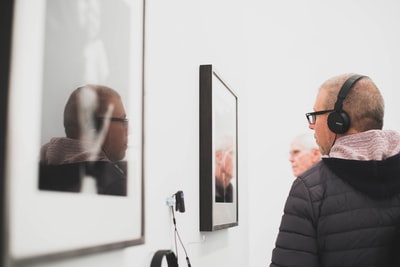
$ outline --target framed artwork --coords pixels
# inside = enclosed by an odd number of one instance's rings
[[[238,149],[238,97],[234,92],[216,71],[212,65],[200,65],[199,73],[200,89],[200,101],[199,105],[200,123],[200,164],[200,177],[199,181],[200,195],[200,231],[212,231],[226,228],[238,225]]]
[[[6,127],[7,146],[4,151],[5,200],[3,213],[7,234],[6,257],[12,266],[26,263],[46,261],[143,244],[145,240],[144,229],[143,121],[143,68],[144,0],[95,0],[91,1],[71,0],[5,0],[14,6],[12,34],[10,68],[7,108]],[[117,145],[110,136],[117,131],[123,133],[122,143]],[[92,88],[106,88],[105,92],[113,92],[105,102],[102,94]],[[75,90],[80,92],[78,100],[72,101]]]

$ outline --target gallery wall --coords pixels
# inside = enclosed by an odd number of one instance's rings
[[[393,0],[382,2],[371,0],[361,2],[339,0],[324,2],[313,0],[302,1],[228,0],[215,1],[147,0],[145,13],[144,116],[145,244],[107,252],[25,265],[31,267],[83,267],[89,266],[108,267],[149,266],[153,254],[160,249],[175,249],[171,211],[166,204],[166,199],[178,190],[185,192],[186,213],[176,213],[177,226],[193,266],[208,266],[255,267],[268,265],[278,228],[285,199],[293,180],[288,159],[288,149],[291,137],[308,130],[304,113],[312,110],[317,88],[328,77],[347,72],[357,72],[371,76],[381,89],[386,101],[387,120],[384,127],[400,130],[400,125],[395,115],[400,113],[396,99],[400,99],[399,83],[396,79],[399,70],[400,54],[398,50],[400,39],[397,35],[400,25],[397,13],[400,4]],[[239,97],[239,145],[238,150],[239,226],[208,233],[199,231],[199,84],[198,73],[200,64],[213,64]],[[185,266],[184,253],[179,247],[180,266]]]

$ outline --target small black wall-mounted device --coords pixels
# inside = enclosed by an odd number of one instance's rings
[[[174,230],[175,246],[176,256],[172,251],[168,250],[161,250],[156,252],[153,258],[152,262],[151,267],[159,267],[161,263],[163,256],[167,257],[168,266],[177,267],[178,265],[178,258],[177,237],[185,253],[187,265],[191,267],[190,259],[189,258],[185,247],[183,244],[178,232],[177,227],[175,216],[174,207],[175,204],[175,211],[178,211],[182,213],[185,212],[184,196],[183,191],[178,191],[171,196],[171,197],[167,198],[166,204],[171,208],[173,224],[175,229]]]
[[[179,192],[175,193],[176,204],[175,205],[175,210],[181,212],[181,213],[185,212],[184,196],[183,191],[177,191]]]

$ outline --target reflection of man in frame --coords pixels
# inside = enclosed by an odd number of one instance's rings
[[[73,192],[81,192],[84,178],[88,176],[95,178],[98,194],[119,195],[126,195],[126,163],[120,161],[124,159],[127,147],[128,123],[120,95],[114,90],[108,87],[99,85],[88,85],[77,88],[70,96],[64,110],[64,124],[66,137],[54,137],[49,142],[42,146],[40,154],[40,176],[39,189]]]
[[[234,155],[235,153],[233,139],[231,136],[222,136],[216,141],[215,152],[215,202],[233,202],[233,195],[234,189],[232,183],[232,179],[235,174],[235,160]]]

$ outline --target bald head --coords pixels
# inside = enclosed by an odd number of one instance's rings
[[[384,111],[384,100],[379,90],[373,81],[368,77],[363,77],[354,84],[354,85],[350,90],[343,102],[343,110],[350,116],[350,128],[355,132],[362,132],[374,129],[382,129],[383,125]],[[326,110],[333,109],[337,99],[337,96],[342,86],[348,78],[355,74],[345,74],[336,76],[328,80],[321,85],[320,90],[327,92],[324,105]]]
[[[85,85],[74,90],[70,96],[66,104],[64,111],[64,125],[66,136],[73,139],[79,139],[82,133],[81,130],[79,115],[83,108],[83,104],[92,105],[94,106],[93,115],[93,120],[99,117],[103,117],[107,111],[111,103],[116,99],[120,99],[120,95],[114,90],[108,87],[99,85]],[[94,99],[90,98],[85,98],[84,90],[90,90],[95,97]],[[86,103],[88,102],[95,102],[93,103]]]

